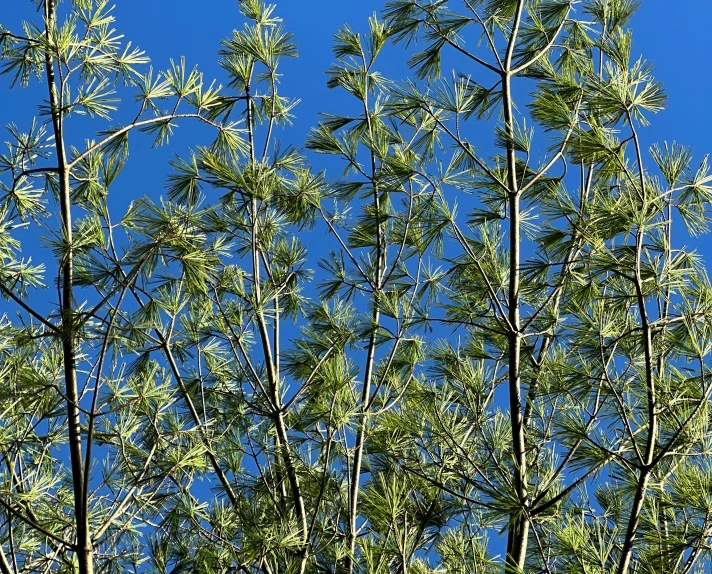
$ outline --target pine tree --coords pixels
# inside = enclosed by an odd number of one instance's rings
[[[412,573],[689,573],[709,570],[712,512],[709,427],[712,290],[699,254],[677,246],[707,230],[711,193],[708,161],[676,142],[649,145],[642,130],[667,101],[648,61],[634,58],[629,23],[638,3],[631,0],[391,0],[362,27],[337,29],[326,85],[349,96],[342,110],[324,102],[322,118],[301,146],[286,145],[298,100],[282,94],[280,62],[298,56],[296,43],[273,7],[260,0],[239,0],[244,22],[220,46],[224,88],[178,60],[159,73],[115,29],[110,6],[104,0],[37,0],[21,33],[0,28],[1,70],[12,86],[32,84],[41,102],[37,119],[18,118],[8,126],[8,150],[0,159],[0,291],[5,299],[0,342],[0,573],[37,572]],[[147,136],[160,147],[185,123],[200,124],[207,138],[172,160],[164,194],[136,195],[123,213],[112,199],[122,186],[130,139]],[[387,78],[390,54],[408,58],[412,78]]]

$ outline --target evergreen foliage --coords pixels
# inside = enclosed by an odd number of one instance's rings
[[[7,129],[7,151],[0,156],[0,381],[0,573],[51,572],[428,574],[451,573],[691,574],[712,569],[711,359],[712,349],[712,287],[698,254],[678,246],[683,238],[708,232],[712,186],[709,163],[675,142],[645,147],[638,130],[665,106],[665,93],[647,61],[633,58],[629,21],[638,5],[634,0],[390,0],[360,34],[346,25],[335,33],[328,87],[348,94],[350,106],[325,111],[301,149],[279,143],[299,100],[280,92],[280,61],[297,56],[297,46],[275,7],[260,0],[238,0],[245,23],[220,45],[225,88],[178,60],[165,70],[153,71],[144,52],[121,39],[107,0],[34,0],[22,30],[0,29],[0,69],[11,86],[34,83],[46,91],[37,118],[17,118]],[[129,156],[129,138],[148,137],[156,146],[169,145],[174,128],[185,121],[202,124],[212,139],[172,162],[164,200],[136,195],[123,213],[110,201]],[[385,50],[407,53],[411,79],[389,79],[379,70]],[[324,254],[309,255],[313,230],[329,238]],[[317,153],[329,156],[327,173],[311,168]],[[135,119],[106,129],[112,117]],[[40,251],[40,264],[22,252]]]

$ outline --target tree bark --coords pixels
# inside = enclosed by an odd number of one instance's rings
[[[507,145],[507,159],[509,218],[509,272],[508,315],[509,323],[508,346],[509,353],[508,378],[513,457],[515,466],[513,480],[519,504],[518,513],[510,517],[510,523],[508,531],[506,567],[510,572],[523,572],[524,563],[526,558],[529,530],[526,446],[523,421],[521,383],[521,336],[519,291],[520,285],[520,245],[521,241],[520,218],[520,195],[518,187],[516,163],[516,155],[512,142],[514,130],[513,106],[511,89],[512,71],[512,59],[524,8],[524,0],[519,0],[505,56],[502,78],[503,111],[504,115],[505,129],[509,137]]]
[[[85,489],[82,439],[78,389],[76,369],[76,336],[75,315],[73,305],[73,255],[72,251],[73,233],[72,227],[70,174],[63,137],[62,85],[58,86],[54,67],[55,63],[53,55],[48,51],[45,55],[46,75],[57,159],[61,223],[65,249],[60,262],[61,288],[61,333],[70,459],[73,489],[76,536],[75,550],[80,574],[93,574],[93,552],[88,519],[88,493]],[[51,29],[57,27],[56,0],[46,0],[44,5],[46,25],[46,37],[49,43],[51,39]]]

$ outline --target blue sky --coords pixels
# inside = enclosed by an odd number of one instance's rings
[[[712,78],[703,72],[707,66],[709,50],[707,28],[712,12],[712,4],[704,0],[644,0],[633,22],[635,50],[654,63],[657,77],[664,83],[669,95],[669,109],[653,119],[653,125],[644,131],[642,138],[648,142],[674,139],[693,146],[698,154],[712,147],[705,136],[712,131],[712,107],[707,105],[712,84]],[[146,50],[156,68],[166,68],[169,59],[185,55],[189,63],[199,65],[207,77],[220,76],[216,55],[220,40],[228,36],[233,28],[243,26],[236,0],[206,0],[199,2],[184,0],[118,0],[115,10],[117,29],[135,44]],[[332,60],[330,49],[332,36],[338,27],[347,22],[357,29],[362,28],[371,14],[380,10],[384,2],[380,0],[284,0],[277,3],[277,14],[283,17],[286,27],[293,32],[299,47],[300,59],[284,64],[284,91],[303,99],[297,110],[296,132],[302,134],[317,121],[317,111],[332,107],[328,100],[336,96],[325,87],[325,72]],[[25,90],[10,92],[5,81],[0,80],[0,125],[15,121],[22,122],[31,110]],[[20,20],[35,16],[30,0],[1,0],[0,23],[11,29],[17,29]],[[385,57],[393,64],[398,60],[400,50],[389,50]]]
[[[709,50],[707,24],[712,13],[712,4],[704,0],[644,0],[633,22],[634,50],[654,63],[657,79],[664,83],[669,96],[668,109],[652,118],[652,125],[640,133],[645,147],[655,142],[675,140],[694,147],[696,160],[712,149],[712,143],[707,136],[712,130],[712,108],[708,104],[712,78],[706,73]],[[170,59],[185,56],[190,65],[197,64],[207,78],[222,77],[216,56],[220,40],[230,35],[232,29],[243,25],[236,0],[206,0],[199,2],[184,0],[117,0],[115,11],[117,29],[149,55],[155,68],[166,69]],[[309,129],[317,123],[319,111],[344,112],[342,95],[327,89],[325,73],[333,59],[330,48],[333,33],[346,22],[356,29],[363,29],[369,16],[383,7],[384,0],[284,0],[277,3],[276,13],[283,18],[286,28],[294,33],[301,57],[283,63],[283,94],[301,98],[293,128],[284,136],[296,144],[301,143]],[[183,125],[170,147],[155,151],[134,138],[133,156],[123,181],[131,196],[142,195],[155,187],[162,187],[167,170],[161,167],[172,154],[195,142],[190,126]],[[14,121],[22,128],[26,128],[35,110],[38,95],[33,89],[9,91],[7,80],[0,79],[0,126]],[[18,30],[21,19],[36,18],[30,0],[1,0],[0,23],[12,30]],[[393,79],[403,79],[408,74],[402,63],[404,54],[398,49],[385,51],[382,62]]]
[[[654,63],[657,80],[664,82],[669,97],[667,110],[651,118],[651,126],[641,130],[640,135],[644,148],[656,142],[676,140],[695,149],[695,165],[704,153],[712,152],[712,108],[709,104],[712,77],[706,73],[710,49],[707,30],[712,11],[712,3],[707,0],[645,0],[633,22],[635,51]],[[294,34],[300,53],[300,59],[282,62],[283,94],[301,99],[293,128],[284,137],[299,146],[310,128],[317,124],[318,112],[349,113],[343,106],[347,101],[342,94],[327,89],[325,72],[333,60],[331,52],[332,34],[347,21],[356,29],[364,29],[369,16],[383,7],[383,0],[284,0],[277,3],[276,13],[284,19],[285,27]],[[189,65],[197,64],[207,79],[224,77],[217,63],[219,42],[242,24],[236,0],[116,0],[117,29],[129,40],[146,51],[156,69],[166,69],[170,59],[185,56]],[[195,126],[182,124],[169,147],[151,150],[149,138],[133,137],[131,159],[117,187],[124,203],[143,195],[160,196],[168,169],[167,161],[176,153],[184,153],[187,146],[196,143]],[[0,78],[0,126],[14,122],[23,130],[28,127],[44,94],[38,86],[10,91],[7,78]],[[12,30],[18,30],[21,19],[37,18],[29,0],[0,0],[0,23]],[[404,54],[400,49],[389,49],[384,54],[384,65],[392,79],[405,79]],[[694,245],[712,262],[712,245],[706,237],[696,242],[685,240],[686,245]],[[330,176],[336,178],[341,170],[339,165]],[[323,159],[311,158],[318,166]],[[115,118],[119,123],[128,115]]]

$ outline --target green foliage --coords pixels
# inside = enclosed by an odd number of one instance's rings
[[[307,152],[280,142],[299,100],[281,94],[280,59],[297,57],[296,45],[273,6],[258,0],[239,0],[245,23],[220,45],[224,89],[180,58],[159,72],[115,30],[110,4],[102,0],[77,0],[58,11],[55,0],[38,0],[39,13],[17,33],[0,27],[0,69],[12,86],[41,82],[40,117],[7,125],[7,151],[0,155],[0,288],[7,310],[0,328],[0,573],[63,572],[430,573],[687,573],[710,569],[710,467],[712,290],[699,255],[676,246],[681,236],[707,233],[712,199],[708,159],[675,142],[645,148],[643,128],[667,101],[646,60],[631,58],[632,35],[627,26],[638,4],[629,0],[394,0],[360,27],[337,29],[326,85],[347,95],[342,109],[327,109],[304,143]],[[165,198],[134,197],[123,214],[115,209],[131,139],[142,132],[162,146],[184,122],[198,122],[212,134],[170,162]],[[415,79],[399,82],[380,72],[381,54],[390,49],[405,51]],[[327,171],[313,170],[305,153],[326,158]]]

